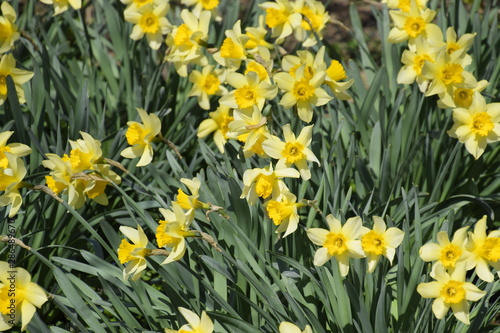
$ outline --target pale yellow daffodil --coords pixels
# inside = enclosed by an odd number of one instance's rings
[[[170,329],[165,330],[166,333],[186,333],[190,332],[197,333],[212,333],[214,330],[214,325],[212,321],[205,311],[203,311],[201,317],[200,317],[190,310],[182,307],[177,308],[188,323],[188,324],[182,326],[178,331]]]
[[[126,124],[129,126],[125,135],[130,146],[121,152],[121,156],[132,159],[140,156],[140,158],[136,166],[141,167],[150,164],[153,158],[153,148],[152,143],[153,141],[161,131],[161,120],[154,114],[148,114],[144,109],[136,108],[139,114],[142,123],[134,121],[130,121]]]
[[[8,162],[7,158],[5,154],[7,152],[13,155],[18,157],[22,157],[30,154],[32,151],[30,147],[24,144],[18,143],[13,143],[7,144],[8,139],[15,133],[12,131],[6,131],[0,133],[0,168],[8,168]]]
[[[34,73],[16,68],[16,60],[12,54],[6,54],[1,56],[0,63],[0,106],[4,103],[7,98],[7,76],[11,77],[14,83],[18,99],[20,103],[24,103],[26,101],[24,91],[22,85],[28,81],[33,77]]]
[[[437,319],[442,319],[451,308],[455,317],[462,322],[466,324],[470,324],[469,315],[469,305],[468,301],[477,301],[483,297],[486,293],[478,288],[473,284],[469,282],[465,282],[466,271],[464,262],[455,268],[450,274],[446,272],[444,267],[439,264],[431,276],[436,280],[428,283],[420,283],[417,287],[417,292],[424,298],[435,298],[432,307],[433,312]]]
[[[227,89],[222,84],[225,80],[226,73],[225,73],[224,69],[214,69],[213,65],[203,66],[202,71],[194,70],[189,74],[189,81],[193,83],[193,86],[188,96],[197,96],[199,106],[206,110],[210,110],[210,96],[219,96],[227,94]]]
[[[436,236],[438,243],[427,243],[420,248],[419,254],[422,260],[427,262],[434,261],[433,270],[439,262],[446,270],[453,269],[460,263],[465,261],[470,253],[465,248],[467,241],[467,233],[468,227],[463,227],[456,231],[451,242],[450,241],[447,232],[443,231],[438,232],[437,237]]]
[[[267,155],[278,160],[277,164],[287,167],[294,165],[299,169],[302,179],[307,180],[311,178],[311,173],[307,161],[315,162],[319,165],[321,164],[314,154],[309,148],[312,138],[313,125],[307,126],[302,129],[298,137],[297,138],[290,128],[290,124],[287,124],[282,127],[285,141],[281,141],[278,137],[270,135],[262,144],[262,148]]]
[[[298,327],[292,323],[290,322],[281,322],[279,328],[279,333],[313,333],[313,332],[310,326],[308,325],[307,324],[303,331]]]
[[[17,25],[15,23],[17,16],[15,11],[11,5],[7,1],[3,1],[0,7],[2,15],[0,18],[0,54],[5,53],[12,49],[14,45],[15,41],[19,40],[20,34],[18,31]]]
[[[311,228],[307,230],[307,236],[314,244],[323,246],[316,251],[314,258],[314,266],[322,266],[329,260],[335,257],[338,263],[341,276],[347,276],[349,269],[349,262],[350,258],[361,258],[366,257],[359,239],[362,229],[362,223],[361,218],[357,216],[348,219],[344,225],[337,219],[330,214],[326,218],[330,230],[319,228]]]
[[[137,229],[125,226],[122,226],[118,229],[133,243],[131,244],[123,238],[117,251],[119,260],[121,264],[126,264],[126,267],[123,272],[123,277],[126,281],[132,274],[132,280],[135,281],[141,277],[143,271],[147,266],[146,256],[150,254],[152,250],[146,248],[149,242],[142,228],[138,224]]]
[[[31,276],[29,272],[22,268],[11,266],[9,263],[1,261],[0,264],[0,331],[6,331],[10,329],[21,320],[21,331],[25,331],[35,312],[36,308],[40,308],[48,299],[47,295],[43,289],[37,284],[31,281]]]
[[[213,136],[214,141],[217,147],[222,154],[225,151],[224,146],[229,138],[227,135],[229,128],[228,126],[234,119],[230,108],[226,106],[220,105],[215,112],[209,112],[209,118],[202,121],[199,126],[197,133],[197,138],[203,138],[209,135],[210,133],[215,132]]]
[[[167,1],[163,1],[156,4],[147,4],[139,6],[133,2],[124,12],[124,20],[133,24],[134,24],[130,37],[132,40],[141,40],[146,34],[146,38],[151,49],[156,50],[160,47],[163,41],[163,36],[171,31],[172,27],[166,16],[169,9],[169,5]]]
[[[383,218],[377,216],[373,216],[373,229],[371,230],[365,227],[362,227],[361,232],[361,245],[367,257],[368,263],[368,272],[372,273],[375,269],[381,257],[382,256],[386,257],[392,265],[395,254],[395,249],[402,243],[404,236],[404,232],[395,227],[387,228]]]
[[[473,100],[469,108],[457,108],[453,109],[453,116],[454,126],[446,132],[452,137],[457,138],[459,142],[464,143],[467,150],[470,153],[477,159],[484,153],[487,143],[495,142],[500,139],[500,103],[493,103],[487,104],[481,95],[477,94]]]
[[[270,198],[273,200],[279,200],[281,193],[286,187],[282,179],[283,177],[298,178],[301,174],[296,170],[292,168],[273,168],[272,164],[263,168],[255,168],[246,170],[243,175],[243,181],[244,187],[240,198],[246,198],[250,205],[254,205],[259,196],[264,199]]]
[[[475,269],[476,274],[484,281],[489,282],[493,282],[494,276],[490,270],[489,265],[495,268],[500,276],[500,230],[491,231],[487,236],[486,231],[486,216],[484,216],[478,221],[477,221],[473,232],[469,232],[469,238],[465,248],[471,253],[467,259],[467,270]]]
[[[0,207],[2,207],[10,205],[9,217],[15,216],[19,210],[22,203],[22,197],[18,190],[22,185],[22,181],[26,175],[26,168],[22,159],[10,153],[4,153],[8,162],[8,168],[0,168],[0,192],[5,192],[0,197]]]
[[[276,38],[276,42],[279,44],[283,42],[285,38],[293,33],[294,29],[300,26],[302,21],[302,15],[294,10],[293,3],[288,0],[277,0],[274,2],[265,2],[258,5],[266,11],[265,21],[267,26],[272,29],[272,33],[271,37]]]
[[[241,21],[239,20],[234,24],[233,28],[225,31],[226,38],[224,40],[221,46],[217,52],[213,54],[214,60],[221,65],[226,67],[229,71],[233,71],[237,70],[241,66],[241,62],[247,59],[247,52],[245,46],[249,39],[248,35],[242,34],[241,27]]]
[[[297,40],[301,42],[303,47],[311,47],[317,44],[318,40],[322,40],[326,25],[330,19],[330,15],[326,10],[324,5],[321,1],[311,0],[297,0],[294,5],[296,12],[302,14],[303,18],[300,25],[294,29],[294,35]]]
[[[282,191],[280,198],[276,200],[269,200],[264,204],[266,209],[267,214],[272,220],[274,224],[278,226],[276,233],[284,232],[283,238],[292,233],[297,229],[299,222],[299,216],[297,210],[305,204],[301,203],[296,203],[296,196],[292,193],[286,191]]]
[[[265,157],[265,152],[263,151],[262,144],[267,137],[269,131],[266,125],[267,121],[267,118],[263,116],[261,111],[259,110],[258,106],[254,105],[253,110],[249,115],[246,111],[238,110],[233,110],[233,120],[228,125],[227,138],[236,139],[245,143],[243,149],[245,157],[246,159],[254,154]]]
[[[59,15],[60,14],[68,10],[69,6],[75,10],[79,10],[80,9],[82,5],[82,1],[80,0],[39,0],[42,2],[49,5],[54,5],[54,12],[53,16]]]

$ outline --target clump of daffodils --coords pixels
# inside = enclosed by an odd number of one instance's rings
[[[121,178],[115,172],[110,169],[110,165],[106,163],[102,155],[101,142],[95,139],[89,134],[84,132],[80,132],[83,139],[79,139],[75,141],[69,140],[71,148],[69,155],[65,153],[62,157],[51,153],[46,154],[48,159],[41,162],[45,167],[51,170],[48,176],[45,177],[47,185],[55,194],[65,194],[68,198],[68,204],[75,208],[79,208],[83,206],[87,198],[92,200],[102,205],[108,205],[108,198],[105,192],[106,187],[112,183],[117,184],[121,184]]]

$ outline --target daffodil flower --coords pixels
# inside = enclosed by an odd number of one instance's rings
[[[320,72],[324,72],[326,69],[326,64],[324,60],[325,48],[326,47],[322,46],[315,55],[311,52],[307,50],[298,50],[296,55],[285,55],[282,60],[282,67],[283,71],[287,72],[295,78],[297,69],[303,66],[303,77],[309,80],[313,78],[316,73]]]
[[[167,35],[166,42],[169,47],[169,51],[165,58],[168,62],[173,62],[178,74],[183,77],[187,77],[188,73],[187,66],[190,64],[204,66],[208,65],[208,60],[204,52],[202,52],[202,47],[207,46],[208,36],[211,14],[209,11],[203,11],[198,16],[185,9],[181,11],[181,17],[184,23],[177,27],[174,27],[171,32]]]
[[[193,83],[192,89],[189,93],[189,96],[197,96],[199,106],[206,110],[210,110],[210,96],[218,95],[218,96],[227,94],[227,89],[222,84],[225,80],[225,71],[222,69],[214,69],[215,66],[209,65],[204,67],[201,71],[195,70],[192,71],[189,76],[189,81]]]
[[[224,40],[218,52],[214,53],[213,56],[214,60],[221,65],[226,67],[228,70],[233,71],[237,70],[241,65],[242,61],[247,59],[247,52],[245,48],[245,45],[249,39],[249,37],[241,32],[241,21],[239,20],[234,24],[233,28],[225,31],[226,38]]]
[[[495,268],[500,276],[500,230],[491,231],[487,236],[486,231],[486,216],[483,216],[476,224],[473,232],[469,232],[469,238],[465,248],[471,253],[467,259],[467,270],[475,269],[476,274],[484,281],[489,282],[493,282],[494,276],[490,270],[489,265]]]
[[[295,165],[300,171],[302,179],[307,180],[311,178],[311,173],[307,163],[307,161],[315,162],[320,165],[319,161],[311,150],[308,148],[312,140],[312,135],[313,125],[304,127],[297,138],[290,128],[290,124],[287,124],[282,127],[285,143],[275,136],[271,136],[261,144],[266,154],[273,158],[278,159],[278,165],[282,165],[288,167]]]
[[[276,233],[285,232],[283,237],[285,237],[292,233],[297,229],[299,222],[298,208],[302,207],[304,203],[296,203],[296,196],[292,193],[286,191],[282,191],[282,195],[276,200],[270,200],[265,203],[266,211],[268,215],[272,220],[274,224],[278,226]]]
[[[310,47],[316,45],[318,40],[323,40],[323,34],[327,24],[330,20],[330,15],[326,10],[324,4],[319,1],[309,0],[296,0],[294,6],[296,12],[302,14],[303,18],[300,25],[294,29],[294,35],[297,40],[302,42],[302,47]]]
[[[190,332],[197,333],[212,333],[214,329],[214,325],[212,321],[205,311],[203,311],[201,317],[200,317],[190,310],[179,306],[178,310],[186,320],[188,324],[182,326],[178,331],[169,329],[164,330],[167,333],[186,333]]]
[[[229,129],[228,125],[234,120],[230,108],[226,106],[220,105],[215,111],[209,113],[209,118],[202,121],[199,126],[197,133],[197,138],[203,138],[209,135],[210,133],[215,132],[213,136],[214,141],[217,147],[222,154],[225,151],[224,146],[229,138],[227,134],[228,134]]]
[[[271,37],[276,38],[276,43],[281,44],[285,38],[293,33],[294,29],[300,26],[302,21],[302,16],[300,13],[296,12],[292,4],[289,0],[276,0],[276,2],[266,2],[258,5],[266,11],[265,21],[267,26],[272,29],[272,33]]]
[[[22,203],[22,197],[19,191],[19,189],[26,174],[26,168],[22,159],[9,153],[4,153],[8,161],[8,168],[0,168],[0,192],[5,191],[0,197],[0,207],[2,207],[10,205],[9,217],[15,216],[19,210]]]
[[[288,322],[281,322],[279,328],[279,333],[313,333],[312,328],[308,325],[307,324],[303,331],[298,327],[292,323]]]
[[[213,17],[214,16],[215,17],[217,13],[217,9],[220,3],[220,0],[181,0],[181,3],[187,6],[194,6],[191,10],[194,15],[199,15],[203,11],[210,11]]]
[[[484,153],[487,143],[495,142],[500,139],[500,103],[493,103],[487,104],[482,96],[478,94],[473,100],[469,108],[457,108],[453,109],[453,116],[454,126],[446,132],[452,137],[457,138],[460,142],[465,144],[467,151],[477,159]]]
[[[307,230],[307,236],[313,243],[322,247],[316,251],[314,258],[314,266],[322,266],[329,260],[335,257],[338,263],[341,276],[347,276],[349,269],[349,262],[350,258],[362,258],[366,256],[363,250],[361,242],[359,239],[362,229],[362,222],[360,217],[349,218],[343,226],[340,221],[330,214],[326,218],[330,230],[319,228],[311,228]]]
[[[121,264],[126,264],[126,268],[123,272],[123,277],[126,281],[132,274],[132,280],[135,281],[141,277],[143,271],[147,266],[146,256],[150,254],[152,250],[146,248],[149,242],[142,228],[138,224],[137,229],[125,226],[121,226],[119,229],[127,238],[131,240],[133,244],[130,244],[127,240],[123,239],[117,251],[119,260]]]
[[[140,156],[140,158],[136,166],[141,167],[150,164],[153,158],[153,150],[152,143],[155,138],[161,131],[161,120],[154,114],[148,114],[144,109],[136,108],[138,112],[142,122],[130,121],[126,124],[129,126],[125,135],[128,143],[131,147],[126,148],[121,152],[121,156],[132,159]]]
[[[261,81],[257,73],[252,71],[245,75],[234,72],[227,73],[226,80],[227,83],[235,88],[219,100],[220,105],[225,105],[231,108],[243,111],[252,111],[254,106],[257,106],[261,112],[266,101],[274,98],[278,91],[278,85],[273,85],[265,81]]]
[[[387,4],[387,7],[391,9],[399,9],[404,12],[409,12],[411,7],[411,1],[413,0],[382,0],[381,3],[383,3]],[[426,6],[428,0],[416,0],[419,9],[424,9],[428,6]]]
[[[462,322],[466,324],[470,324],[469,315],[469,305],[468,301],[477,301],[483,297],[486,293],[478,288],[473,284],[469,282],[465,282],[465,277],[466,273],[465,264],[460,264],[455,268],[451,274],[447,273],[442,265],[437,266],[432,277],[436,280],[428,283],[420,283],[417,287],[417,292],[424,298],[435,298],[432,307],[433,312],[437,319],[442,319],[451,308],[455,317]]]
[[[171,31],[171,25],[166,16],[169,6],[167,1],[163,1],[156,4],[149,4],[138,6],[133,2],[124,12],[124,20],[133,24],[134,24],[130,38],[134,40],[139,40],[145,36],[151,49],[156,50],[160,47],[163,41],[163,35]]]
[[[348,78],[348,77],[343,66],[340,62],[336,60],[332,60],[329,67],[326,70],[326,75],[324,83],[325,83],[329,86],[333,93],[335,98],[342,100],[348,100],[352,97],[347,93],[345,91],[351,87],[355,80],[351,79],[346,81],[340,81]]]
[[[236,139],[245,143],[243,149],[245,157],[246,159],[254,154],[261,156],[265,156],[265,152],[263,151],[262,144],[266,139],[269,131],[266,125],[267,121],[267,118],[263,116],[261,111],[259,110],[258,106],[254,105],[253,110],[249,115],[248,111],[236,110],[233,111],[233,120],[228,125],[229,130],[226,134],[228,138]]]
[[[162,263],[162,265],[175,261],[180,260],[183,256],[186,250],[186,237],[192,237],[198,234],[188,229],[193,219],[188,215],[186,215],[181,206],[177,202],[172,202],[172,210],[169,210],[161,208],[160,212],[163,216],[165,220],[160,220],[156,232],[156,238],[159,247],[167,247],[172,249],[169,255]]]
[[[16,60],[12,54],[6,54],[1,56],[0,63],[0,106],[4,103],[7,98],[7,76],[11,76],[14,83],[17,95],[20,103],[24,103],[26,101],[22,85],[28,81],[33,77],[34,73],[16,68]]]
[[[37,284],[31,281],[31,275],[25,269],[17,267],[11,267],[9,263],[5,262],[0,262],[0,331],[5,331],[10,329],[21,320],[21,331],[26,330],[28,324],[31,320],[37,308],[40,308],[48,299],[44,290]],[[15,283],[15,288],[10,287]]]
[[[367,257],[368,261],[368,272],[372,273],[375,269],[382,255],[390,261],[391,265],[395,255],[395,249],[402,243],[404,236],[404,232],[395,227],[387,228],[383,218],[374,215],[373,220],[374,222],[373,227],[373,231],[365,227],[362,227],[361,232],[361,243],[363,250]]]
[[[249,38],[247,42],[245,43],[244,47],[251,53],[258,51],[258,46],[262,46],[268,49],[273,49],[274,47],[273,45],[265,40],[268,31],[264,25],[264,19],[265,19],[263,15],[259,15],[258,22],[259,23],[258,27],[245,27],[245,33]]]
[[[439,262],[446,270],[454,269],[456,265],[466,260],[469,254],[470,253],[464,249],[467,242],[467,233],[468,227],[463,227],[456,231],[451,242],[450,241],[447,233],[443,231],[438,232],[437,237],[438,243],[427,243],[421,247],[419,253],[422,260],[427,262],[432,261],[436,261],[433,266],[433,270]]]
[[[18,143],[13,143],[7,144],[8,139],[11,137],[14,132],[12,131],[6,131],[0,133],[0,168],[8,168],[8,162],[7,158],[5,154],[7,152],[13,155],[18,157],[22,157],[27,155],[31,153],[32,151],[30,147],[24,144]]]
[[[0,17],[0,54],[5,53],[12,49],[15,41],[19,40],[20,34],[18,31],[17,25],[15,23],[17,15],[15,11],[12,7],[8,2],[4,1],[0,7],[2,14]]]
[[[438,25],[431,23],[436,14],[436,12],[428,8],[420,9],[416,0],[412,0],[409,12],[393,10],[389,11],[389,15],[394,23],[394,27],[389,32],[388,41],[392,43],[399,43],[408,40],[412,40],[420,36],[422,36],[428,40],[442,41],[443,35]]]
[[[59,15],[60,14],[68,10],[69,7],[71,7],[75,10],[79,10],[81,8],[82,2],[81,0],[39,0],[42,2],[49,5],[54,5],[54,12],[53,16]]]
[[[273,169],[272,163],[264,168],[255,168],[246,170],[243,175],[243,181],[244,187],[240,198],[246,198],[250,205],[254,205],[259,196],[264,199],[270,198],[274,200],[277,200],[286,186],[285,185],[281,178],[286,177],[297,178],[301,175],[298,171],[292,168],[279,168]]]
[[[307,123],[311,122],[313,115],[313,106],[319,106],[324,105],[332,99],[324,89],[320,87],[323,84],[326,74],[325,72],[317,72],[311,79],[307,79],[307,77],[304,66],[300,66],[295,73],[295,77],[288,73],[278,73],[274,75],[274,79],[280,88],[286,92],[278,103],[286,108],[291,108],[296,105],[299,118]]]

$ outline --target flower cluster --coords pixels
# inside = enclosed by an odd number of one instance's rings
[[[108,198],[105,192],[106,187],[111,183],[117,184],[121,184],[121,177],[111,170],[110,165],[102,158],[101,142],[95,139],[89,134],[84,132],[80,132],[83,139],[78,139],[77,141],[69,140],[71,150],[69,154],[64,154],[62,157],[56,154],[46,153],[47,160],[41,162],[47,168],[51,170],[49,174],[45,177],[47,185],[56,195],[63,194],[67,195],[69,205],[75,208],[79,208],[83,206],[87,198],[92,200],[102,205],[108,205]]]
[[[349,218],[344,225],[332,215],[327,215],[326,220],[330,229],[312,228],[307,230],[307,234],[309,238],[313,243],[322,247],[316,251],[314,258],[314,265],[319,266],[323,265],[332,258],[336,259],[338,263],[341,276],[346,276],[349,271],[349,262],[350,258],[362,258],[366,257],[368,260],[368,273],[373,272],[382,256],[386,257],[392,265],[395,254],[395,249],[402,243],[404,236],[404,232],[395,227],[387,228],[384,221],[381,217],[373,216],[374,221],[372,230],[362,226],[362,221],[360,217]]]
[[[420,248],[420,257],[427,262],[434,262],[430,275],[437,281],[426,283],[421,283],[416,290],[425,298],[435,298],[432,308],[436,317],[440,319],[444,317],[450,308],[457,319],[469,325],[469,301],[477,301],[486,294],[470,282],[465,282],[466,272],[473,269],[479,278],[487,282],[493,282],[494,276],[490,270],[489,266],[494,267],[500,277],[500,230],[495,230],[486,235],[486,216],[483,216],[476,224],[473,232],[469,231],[467,235],[468,227],[464,227],[456,231],[451,242],[445,230],[437,234],[437,243],[428,243]]]
[[[467,53],[473,42],[475,34],[464,34],[459,39],[453,27],[448,27],[445,40],[442,32],[438,26],[432,22],[436,12],[426,7],[426,1],[411,0],[410,6],[397,6],[387,3],[394,9],[389,12],[394,24],[388,36],[389,42],[396,43],[408,41],[408,49],[403,52],[401,60],[403,65],[398,74],[397,81],[401,84],[411,84],[416,81],[420,90],[426,96],[432,96],[437,95],[439,99],[437,105],[441,108],[453,108],[453,117],[454,125],[447,133],[452,137],[457,138],[460,142],[465,144],[467,151],[477,159],[482,155],[488,143],[500,141],[500,103],[487,104],[481,93],[489,84],[486,80],[478,81],[467,68],[473,61],[472,57]]]

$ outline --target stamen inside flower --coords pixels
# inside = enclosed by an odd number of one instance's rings
[[[139,25],[145,34],[154,34],[158,32],[160,26],[158,17],[153,13],[151,11],[150,13],[146,13],[142,15],[139,21]]]
[[[480,136],[487,136],[489,132],[493,129],[494,125],[490,118],[492,118],[488,113],[484,112],[480,112],[473,115],[471,130],[476,134]]]
[[[306,157],[304,153],[303,154],[304,146],[299,142],[287,142],[284,149],[281,153],[283,157],[285,157],[288,163],[294,163],[299,160],[305,159]]]
[[[294,97],[299,101],[306,101],[308,100],[314,95],[315,89],[309,82],[310,81],[306,80],[302,79],[303,80],[297,81],[294,84],[293,90],[292,92]]]
[[[361,241],[363,249],[366,253],[377,255],[382,255],[384,252],[386,247],[385,244],[385,240],[383,234],[378,233],[372,230],[362,236]]]
[[[218,78],[215,75],[209,74],[203,80],[202,86],[204,91],[209,95],[213,95],[219,90],[220,82]]]
[[[466,292],[463,286],[465,284],[462,282],[453,280],[449,280],[440,290],[440,294],[443,299],[445,303],[452,304],[456,304],[461,302],[465,297]]]
[[[403,28],[408,34],[411,38],[415,38],[417,37],[424,32],[425,32],[425,22],[422,17],[408,17],[405,23]]]
[[[336,255],[340,255],[344,253],[349,250],[348,249],[346,243],[347,240],[345,236],[341,233],[335,233],[331,232],[327,234],[325,242],[323,246],[327,248],[329,255],[334,256]]]
[[[251,107],[256,104],[256,100],[257,94],[254,88],[247,86],[249,85],[245,85],[240,88],[236,89],[234,95],[239,108],[242,109]]]
[[[447,85],[453,84],[460,83],[463,81],[462,72],[463,72],[463,68],[460,64],[449,63],[444,66],[441,70],[440,77],[444,84]]]
[[[457,246],[452,244],[450,244],[441,249],[441,253],[440,260],[442,263],[446,268],[451,267],[455,267],[455,264],[462,254],[462,250]]]

